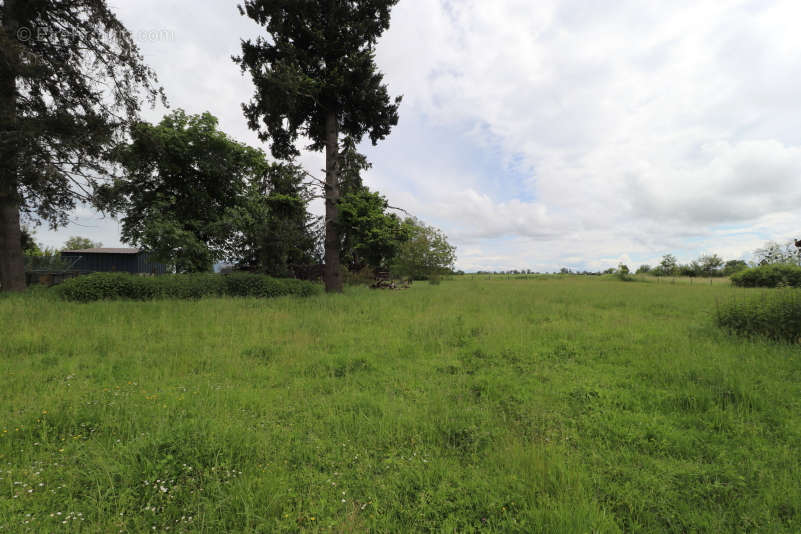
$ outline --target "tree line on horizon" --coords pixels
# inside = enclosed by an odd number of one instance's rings
[[[237,142],[218,129],[218,120],[208,112],[193,116],[180,109],[168,113],[157,125],[140,120],[142,106],[168,105],[155,73],[145,64],[134,39],[104,0],[76,0],[71,2],[7,0],[0,5],[0,272],[2,291],[24,290],[25,236],[21,223],[64,225],[77,203],[91,204],[103,213],[121,217],[123,241],[147,250],[178,272],[203,272],[220,260],[276,276],[290,276],[295,265],[323,264],[326,290],[341,292],[344,271],[389,270],[411,277],[452,270],[456,252],[441,232],[391,207],[381,194],[364,186],[362,175],[371,165],[356,148],[365,136],[374,144],[386,138],[397,123],[401,97],[392,98],[375,63],[375,44],[389,27],[391,10],[398,0],[325,1],[289,3],[277,0],[244,0],[238,11],[263,28],[265,36],[241,42],[241,54],[232,59],[253,82],[255,96],[242,107],[247,124],[270,149],[272,160],[262,150]],[[325,176],[319,179],[298,165],[302,140],[311,143],[305,149],[325,152]],[[325,216],[319,219],[308,212],[309,201],[317,197],[325,200]]]
[[[741,259],[725,260],[716,254],[703,254],[698,259],[681,264],[673,254],[665,254],[657,266],[642,264],[633,272],[628,265],[620,263],[617,268],[609,268],[601,271],[577,270],[564,266],[555,274],[595,276],[606,275],[615,275],[626,277],[632,274],[641,275],[649,275],[658,277],[669,276],[696,277],[728,277],[750,268],[771,265],[790,265],[801,266],[801,241],[791,240],[781,244],[771,240],[753,252],[753,259],[749,263]],[[474,274],[483,275],[525,275],[544,274],[530,269],[513,269],[499,271],[479,270]]]

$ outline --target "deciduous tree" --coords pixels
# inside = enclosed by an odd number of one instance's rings
[[[662,275],[668,276],[675,275],[678,269],[678,262],[675,256],[671,254],[665,254],[662,259],[659,266]]]
[[[392,270],[396,274],[414,279],[425,279],[432,275],[439,274],[445,274],[452,271],[456,257],[455,248],[447,241],[447,237],[439,230],[414,219],[409,218],[405,222],[411,229],[411,237],[400,245]]]
[[[61,250],[67,251],[74,250],[79,250],[95,248],[99,248],[104,245],[100,242],[94,242],[88,238],[77,236],[71,236],[65,243]]]
[[[725,263],[723,270],[723,276],[730,276],[748,268],[748,264],[742,260],[730,260]]]
[[[702,255],[697,262],[700,266],[700,270],[707,276],[714,276],[720,273],[720,271],[725,261],[715,253],[710,255]]]
[[[232,239],[242,224],[243,218],[252,215],[245,200],[251,186],[260,187],[269,167],[263,152],[233,140],[217,128],[218,120],[209,113],[188,116],[182,109],[168,115],[157,125],[141,121],[132,128],[131,141],[117,147],[113,157],[122,166],[123,174],[113,184],[99,187],[97,203],[103,210],[122,215],[122,240],[151,251],[156,259],[174,266],[177,272],[209,271],[214,263],[231,255]]]
[[[344,196],[340,204],[340,214],[339,231],[342,242],[342,256],[348,268],[355,270],[368,266],[375,270],[388,269],[395,257],[402,243],[408,240],[416,230],[412,224],[404,221],[396,214],[391,212],[387,200],[378,193],[363,187]]]
[[[36,254],[41,252],[39,245],[36,243],[34,234],[28,227],[24,226],[21,229],[21,242],[22,250],[24,255],[32,254]]]

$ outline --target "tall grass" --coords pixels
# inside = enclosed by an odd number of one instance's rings
[[[801,290],[785,288],[743,298],[734,298],[717,306],[717,321],[720,326],[735,334],[748,337],[762,336],[770,340],[793,343],[801,342]]]
[[[801,348],[727,336],[716,327],[710,308],[739,291],[729,287],[634,284],[567,277],[560,279],[494,281],[462,279],[392,293],[353,288],[344,295],[268,299],[234,298],[176,301],[68,303],[37,295],[0,300],[0,532],[339,532],[801,532],[801,418]]]

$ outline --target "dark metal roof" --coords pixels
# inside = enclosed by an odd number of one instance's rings
[[[140,251],[140,249],[132,248],[89,248],[91,249],[71,250],[61,252],[69,254],[71,253],[90,254],[138,254]]]

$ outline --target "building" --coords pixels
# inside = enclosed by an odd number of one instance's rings
[[[80,250],[62,251],[60,256],[68,263],[70,271],[87,272],[125,272],[133,274],[164,274],[168,272],[167,266],[161,263],[151,262],[147,253],[135,248],[92,248]]]

